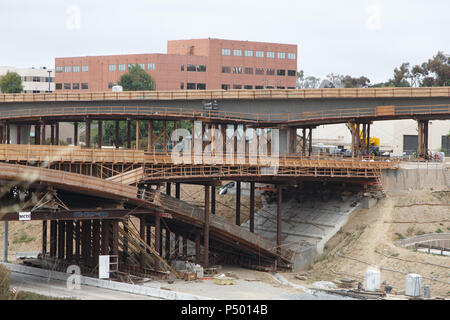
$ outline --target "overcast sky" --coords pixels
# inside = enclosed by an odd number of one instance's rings
[[[393,69],[403,62],[414,64],[423,63],[440,50],[450,54],[450,0],[343,0],[339,1],[262,0],[219,1],[213,0],[127,0],[123,1],[83,0],[0,0],[0,65],[23,67],[54,66],[54,57],[139,53],[166,53],[166,40],[201,38],[216,38],[297,44],[299,49],[298,68],[304,70],[306,74],[323,78],[330,72],[355,76],[367,75],[373,83],[387,80],[392,77]]]

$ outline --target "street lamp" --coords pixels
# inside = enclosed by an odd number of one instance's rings
[[[48,80],[49,84],[48,92],[50,93],[51,91],[50,87],[51,81],[51,72],[53,71],[49,70],[47,71],[49,74]]]

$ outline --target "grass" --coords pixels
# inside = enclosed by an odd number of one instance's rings
[[[400,233],[396,232],[395,234],[396,238],[395,240],[399,240],[404,239],[406,238]]]
[[[438,233],[442,233],[443,231],[439,228],[434,232]]]
[[[33,237],[29,237],[26,233],[22,233],[18,238],[16,237],[13,241],[14,244],[22,243],[26,243],[34,241],[36,239]]]

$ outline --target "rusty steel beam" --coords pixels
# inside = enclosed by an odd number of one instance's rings
[[[73,242],[74,226],[74,222],[71,220],[67,221],[66,222],[66,260],[71,261],[72,261],[73,257]]]
[[[240,210],[241,204],[241,183],[240,181],[236,181],[236,209],[235,207],[236,213],[236,225],[240,226],[241,224]]]
[[[45,256],[47,252],[47,227],[48,225],[47,220],[43,220],[42,223],[42,254],[45,258]]]
[[[74,122],[74,129],[73,140],[74,146],[78,146],[78,122]]]
[[[78,261],[81,259],[81,255],[80,251],[81,245],[81,221],[76,221],[75,224],[75,260]]]
[[[101,233],[102,231],[101,238],[101,254],[104,255],[109,255],[110,235],[111,224],[110,220],[105,219],[101,221],[102,225],[101,226]]]
[[[250,232],[254,233],[254,223],[255,205],[255,182],[250,182]]]
[[[210,225],[209,217],[210,211],[210,186],[206,185],[205,184],[204,190],[205,194],[204,213],[205,216],[204,221],[204,267],[208,267],[209,265],[209,247]]]
[[[278,191],[277,198],[277,235],[276,239],[278,259],[277,257],[277,260],[279,266],[281,263],[281,254],[282,234],[282,186],[278,184],[277,189],[277,193]]]
[[[50,257],[56,257],[57,249],[57,221],[55,220],[51,220],[50,223]]]

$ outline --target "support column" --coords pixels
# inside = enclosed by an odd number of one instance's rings
[[[120,145],[119,129],[120,125],[119,120],[116,120],[115,123],[115,148],[118,149]]]
[[[307,141],[306,132],[306,128],[303,128],[302,131],[303,142],[302,149],[302,156],[305,157],[306,155],[306,149]]]
[[[92,265],[94,266],[98,264],[100,252],[100,231],[101,233],[100,226],[100,220],[93,220],[92,225],[92,253]]]
[[[427,158],[428,156],[428,135],[429,121],[427,120],[418,120],[418,156],[422,158]]]
[[[4,224],[4,231],[3,248],[3,262],[8,262],[8,245],[9,247],[8,238],[8,221],[5,221]]]
[[[255,201],[255,182],[250,182],[250,232],[254,233],[254,219]]]
[[[129,119],[127,119],[127,148],[130,149],[131,149],[131,120]]]
[[[216,211],[216,190],[215,186],[211,186],[211,214],[214,215],[215,215]]]
[[[85,124],[86,124],[85,137],[85,146],[88,148],[92,147],[91,146],[91,121],[90,119],[86,119]]]
[[[155,251],[159,253],[161,256],[161,225],[160,220],[161,220],[160,216],[156,216],[155,219],[155,237],[154,241],[155,245]]]
[[[75,122],[74,125],[74,129],[73,142],[74,146],[78,146],[78,122]]]
[[[34,139],[34,143],[35,145],[39,145],[41,142],[41,125],[38,125],[38,124],[34,126],[34,132],[35,136]]]
[[[175,183],[175,197],[178,199],[180,199],[181,193],[181,187],[180,183]]]
[[[153,120],[149,120],[148,123],[148,139],[147,148],[147,152],[152,152],[153,150]]]
[[[281,254],[282,234],[282,186],[278,185],[277,189],[278,193],[277,198],[277,254],[279,255]],[[281,262],[281,258],[279,256],[278,258],[278,264],[282,263]]]
[[[123,262],[126,263],[127,263],[128,253],[128,241],[125,237],[123,240]],[[123,220],[125,221],[121,222],[123,223],[123,229],[126,234],[128,234],[128,221]]]
[[[41,136],[41,140],[40,144],[43,145],[47,144],[46,143],[46,127],[45,122],[41,127],[42,132]]]
[[[164,253],[165,259],[169,259],[170,255],[171,239],[171,234],[168,228],[165,228],[165,255]]]
[[[102,220],[102,224],[101,229],[102,227],[101,244],[101,254],[104,255],[109,255],[110,234],[110,221],[108,220]]]
[[[44,258],[47,252],[47,220],[43,220],[42,223],[42,257]]]
[[[205,198],[204,211],[205,215],[204,232],[204,267],[208,267],[209,265],[209,231],[210,225],[209,218],[210,210],[209,212],[210,204],[210,186],[205,185]]]
[[[139,120],[136,120],[136,150],[139,150]]]
[[[113,232],[112,251],[112,255],[114,255],[118,256],[119,252],[118,246],[119,240],[119,220],[113,220],[112,224],[113,226],[112,230]]]
[[[64,259],[65,255],[65,221],[58,221],[58,259]]]
[[[102,149],[103,132],[103,127],[102,123],[103,124],[102,120],[98,120],[98,148]]]
[[[10,144],[10,126],[7,122],[6,125],[6,140],[7,138],[6,144]]]
[[[53,220],[51,221],[50,222],[50,257],[56,257],[57,247],[57,221]]]
[[[240,214],[241,200],[241,183],[240,181],[236,181],[236,225],[240,226],[241,224]]]
[[[21,125],[17,124],[16,127],[17,132],[16,130],[17,139],[17,144],[21,144]]]
[[[81,223],[80,221],[76,221],[75,224],[75,260],[78,261],[80,260],[81,256],[80,252],[81,242]]]
[[[51,145],[55,145],[55,128],[54,124],[50,124],[50,143]]]
[[[55,145],[59,145],[60,144],[59,139],[59,122],[57,122],[54,124],[55,128]]]
[[[171,196],[171,184],[172,183],[168,182],[166,184],[166,194],[169,196]]]
[[[311,158],[312,154],[312,142],[313,136],[312,132],[313,128],[311,126],[309,129],[309,143],[308,154]]]
[[[74,224],[72,220],[68,220],[70,221],[66,221],[66,257],[67,261],[72,261],[73,257],[73,238],[74,228]]]

